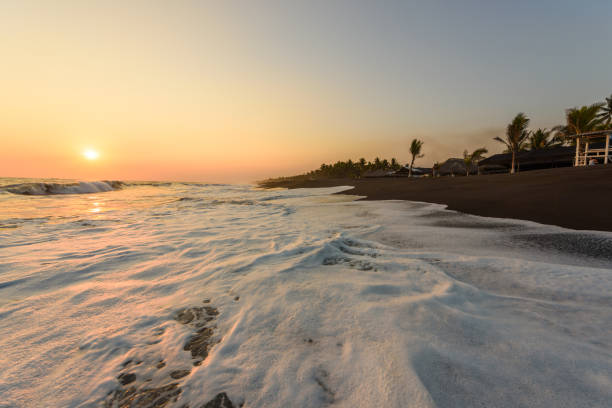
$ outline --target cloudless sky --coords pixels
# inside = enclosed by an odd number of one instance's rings
[[[416,164],[430,166],[433,161],[461,156],[463,150],[486,146],[492,153],[502,150],[491,138],[503,134],[505,126],[518,111],[532,117],[532,127],[550,127],[563,122],[565,108],[602,101],[612,90],[612,1],[476,1],[288,1],[14,1],[0,0],[0,176],[180,180],[246,182],[271,176],[300,173],[337,160],[381,157],[408,162],[410,139],[423,138],[425,156]],[[89,147],[100,152],[99,160],[85,161],[81,152]]]

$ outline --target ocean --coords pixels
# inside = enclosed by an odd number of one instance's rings
[[[200,407],[212,400],[230,399],[233,406],[256,407],[609,407],[612,400],[612,233],[570,230],[518,220],[483,218],[446,210],[442,205],[400,201],[358,201],[356,196],[334,194],[349,187],[266,191],[250,185],[100,181],[0,179],[0,407],[97,407],[130,406]]]

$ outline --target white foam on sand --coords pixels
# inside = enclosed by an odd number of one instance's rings
[[[605,407],[612,398],[612,260],[612,234],[576,232],[521,221],[486,219],[446,211],[439,205],[403,202],[355,202],[351,196],[329,196],[338,189],[263,191],[243,187],[173,186],[154,192],[178,198],[143,210],[115,206],[111,216],[75,223],[20,224],[9,233],[0,232],[0,290],[4,300],[0,304],[0,366],[0,392],[8,406],[95,406],[120,387],[116,378],[122,371],[136,374],[135,386],[153,388],[176,382],[182,391],[168,405],[198,407],[223,391],[236,404],[244,403],[246,407],[373,407],[485,407]],[[183,346],[194,334],[194,329],[173,319],[180,308],[201,307],[205,298],[220,312],[211,324],[213,345],[207,358],[198,367]],[[170,371],[189,368],[190,373],[177,381],[169,378]],[[114,197],[129,197],[129,191],[117,191]],[[141,362],[123,369],[122,364],[129,360]],[[162,359],[167,364],[158,370],[155,366]]]

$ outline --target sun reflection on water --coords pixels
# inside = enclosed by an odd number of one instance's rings
[[[99,202],[94,202],[92,203],[93,207],[94,208],[90,208],[88,212],[93,213],[98,213],[102,210],[101,203]]]

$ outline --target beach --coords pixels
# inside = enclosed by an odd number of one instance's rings
[[[0,408],[612,408],[612,96],[610,87],[612,2],[392,1],[35,1],[7,0],[1,5],[2,60],[0,119]]]
[[[345,185],[354,187],[342,193],[364,196],[363,200],[405,200],[443,204],[449,209],[479,216],[528,220],[544,224],[555,225],[578,230],[589,230],[612,231],[612,212],[609,207],[612,202],[612,166],[593,166],[549,169],[518,173],[513,175],[506,174],[428,178],[387,177],[354,179],[284,180],[260,183],[266,187],[303,188],[325,187]]]
[[[5,407],[287,407],[453,407],[484,406],[507,407],[606,407],[612,397],[612,322],[610,318],[612,282],[612,233],[579,231],[521,220],[481,217],[445,209],[445,205],[401,200],[361,200],[345,187],[293,189],[263,189],[251,186],[186,183],[85,183],[20,179],[18,186],[6,187],[0,186],[0,361],[0,394]]]

